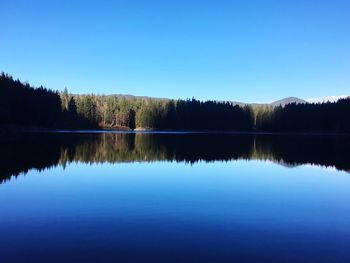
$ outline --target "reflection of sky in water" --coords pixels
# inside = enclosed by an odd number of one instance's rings
[[[232,220],[247,224],[263,224],[274,225],[280,221],[296,224],[305,224],[315,227],[325,219],[329,223],[334,222],[338,228],[347,223],[350,227],[350,194],[350,176],[344,172],[333,173],[325,169],[303,166],[290,169],[268,162],[252,161],[223,162],[208,163],[202,162],[193,165],[164,162],[124,164],[113,165],[109,164],[84,164],[76,163],[69,165],[64,169],[60,167],[49,169],[43,172],[31,171],[26,175],[1,185],[0,194],[7,201],[1,205],[3,212],[8,211],[0,220],[22,219],[27,216],[36,218],[56,216],[57,213],[65,219],[74,216],[111,217],[121,218],[145,216],[151,220],[156,220],[162,217],[184,220]]]
[[[0,186],[1,213],[0,222],[0,231],[4,234],[0,238],[0,243],[4,242],[7,233],[17,242],[22,234],[32,237],[33,231],[40,236],[50,239],[51,235],[72,235],[74,239],[89,232],[93,247],[96,239],[103,243],[100,238],[109,238],[115,242],[119,242],[118,235],[125,241],[126,236],[141,233],[152,239],[152,231],[163,231],[165,236],[156,236],[161,241],[168,241],[173,238],[192,238],[196,235],[219,242],[231,242],[238,231],[245,236],[243,243],[256,239],[255,235],[262,233],[259,238],[268,233],[270,242],[275,245],[282,234],[285,242],[292,242],[287,238],[312,240],[304,246],[312,245],[315,240],[333,243],[333,249],[340,253],[350,239],[350,175],[345,172],[331,172],[326,169],[306,166],[301,166],[290,169],[271,162],[255,161],[233,161],[231,162],[200,162],[193,164],[163,162],[141,163],[93,164],[71,163],[64,169],[60,166],[40,172],[34,170],[11,180]]]

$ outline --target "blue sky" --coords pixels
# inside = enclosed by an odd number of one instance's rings
[[[35,85],[43,85],[49,88],[61,90],[66,86],[72,93],[86,93],[113,94],[118,93],[161,97],[236,100],[250,102],[266,102],[288,96],[307,98],[350,94],[350,1],[268,1],[181,1],[131,1],[6,1],[0,0],[1,13],[0,18],[1,29],[0,40],[0,70]]]

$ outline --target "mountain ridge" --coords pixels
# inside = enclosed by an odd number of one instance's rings
[[[270,102],[263,103],[253,102],[248,103],[248,102],[235,101],[225,100],[211,100],[213,101],[224,102],[228,102],[232,105],[244,106],[248,105],[253,106],[269,106],[276,107],[281,106],[283,107],[288,104],[294,103],[298,104],[313,103],[323,103],[328,101],[331,102],[335,102],[340,99],[345,98],[350,96],[342,95],[340,96],[333,96],[316,98],[308,99],[303,99],[293,96],[287,97],[277,100]],[[147,96],[143,96],[127,94],[112,94],[108,95],[99,95],[97,96],[112,97],[119,99],[133,100],[134,99],[139,100],[143,100],[147,101],[148,100],[165,101],[172,100],[169,98],[157,97]],[[76,96],[85,96],[89,94],[73,94]]]

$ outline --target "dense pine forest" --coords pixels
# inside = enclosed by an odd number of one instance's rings
[[[122,98],[114,96],[96,95],[80,95],[70,94],[66,88],[63,92],[52,91],[43,87],[35,88],[26,83],[14,79],[3,72],[0,77],[0,126],[5,127],[30,127],[58,129],[122,129],[126,130],[139,129],[184,130],[213,130],[236,131],[287,132],[333,132],[346,133],[350,132],[350,99],[342,99],[337,102],[316,104],[305,103],[297,104],[293,103],[283,106],[245,105],[245,106],[234,105],[230,102],[207,101],[203,102],[195,99],[181,100],[176,100],[145,98]]]

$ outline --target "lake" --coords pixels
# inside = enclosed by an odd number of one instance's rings
[[[107,133],[61,132],[57,133],[31,133],[19,135],[0,142],[0,262],[9,262],[211,262],[336,262],[343,263],[350,262],[350,138],[345,136],[277,135],[254,135],[250,134],[167,132],[132,133],[114,132]]]

